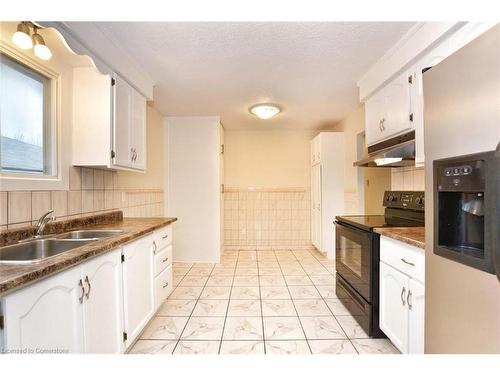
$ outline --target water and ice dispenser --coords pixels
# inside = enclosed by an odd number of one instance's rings
[[[435,184],[434,199],[434,253],[439,255],[487,272],[494,273],[492,261],[492,236],[490,223],[492,212],[491,208],[494,204],[495,192],[490,190],[490,179],[494,174],[492,159],[493,152],[482,153],[434,161],[434,180]]]

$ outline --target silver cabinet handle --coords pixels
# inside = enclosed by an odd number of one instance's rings
[[[415,266],[415,264],[406,260],[407,259],[401,258],[401,261],[406,264],[411,266]]]
[[[405,306],[406,302],[405,297],[406,289],[407,288],[403,287],[401,292],[401,296],[399,297],[401,297],[402,305]]]
[[[83,304],[83,300],[85,295],[85,290],[83,284],[83,282],[80,278],[79,283],[79,285],[81,289],[81,293],[82,291],[80,298],[79,296],[79,301],[82,305]]]
[[[88,286],[88,290],[86,294],[85,295],[85,296],[87,300],[89,299],[89,295],[91,290],[91,284],[89,280],[89,278],[87,275],[85,278],[85,282],[86,282]]]
[[[161,287],[164,288],[168,287],[169,283],[167,282]]]
[[[167,261],[170,259],[168,257],[164,259],[163,258],[162,263],[168,262]]]
[[[164,240],[168,238],[168,234],[167,234],[163,236],[162,239]]]
[[[153,243],[154,248],[153,253],[156,254],[157,248],[156,242],[154,240]]]
[[[411,311],[412,307],[411,300],[412,294],[411,290],[408,290],[407,301],[408,307]]]

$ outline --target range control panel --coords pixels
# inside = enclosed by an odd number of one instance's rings
[[[423,191],[386,191],[384,194],[383,206],[387,207],[396,208],[411,209],[413,210],[424,211],[425,205],[425,195]]]

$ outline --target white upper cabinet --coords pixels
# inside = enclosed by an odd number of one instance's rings
[[[413,129],[413,119],[411,103],[411,86],[413,81],[410,77],[409,73],[405,72],[392,81],[366,101],[365,106],[365,121],[366,143],[369,146],[397,135],[403,134]]]
[[[361,101],[365,102],[365,126],[366,142],[368,146],[415,129],[415,166],[423,166],[425,161],[424,150],[424,122],[423,118],[424,106],[422,71],[435,65],[495,25],[495,22],[466,22],[456,23],[434,22],[423,22],[415,25],[378,61],[374,64],[358,83]]]
[[[146,170],[146,99],[122,78],[116,75],[112,76],[101,74],[92,67],[78,67],[73,70],[73,165],[98,167],[103,168],[124,169],[142,171]]]

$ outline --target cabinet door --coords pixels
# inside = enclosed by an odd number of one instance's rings
[[[131,132],[131,147],[133,156],[132,167],[138,169],[145,170],[146,166],[146,99],[139,93],[133,89],[133,94],[132,96],[133,100],[131,126],[130,134]]]
[[[153,314],[154,308],[153,275],[153,253],[152,248],[153,236],[147,236],[128,245],[123,248],[124,259],[123,268],[123,283],[125,332],[127,333],[128,338],[125,344],[128,347],[138,335]]]
[[[409,317],[407,305],[408,281],[408,277],[402,273],[380,261],[380,320],[379,324],[381,329],[401,352],[408,353],[408,321]]]
[[[365,106],[365,131],[366,143],[368,146],[378,142],[386,137],[386,133],[384,126],[386,119],[384,95],[383,89],[379,92],[366,101]]]
[[[80,268],[76,267],[36,283],[4,297],[5,335],[5,349],[57,349],[66,350],[70,353],[83,353],[83,333],[82,304],[79,298],[83,296],[83,290],[79,283],[80,279]]]
[[[411,279],[409,281],[409,294],[407,298],[407,302],[409,311],[409,354],[424,354],[424,338],[425,326],[424,321],[425,319],[424,315],[425,303],[425,288],[423,284],[415,280]]]
[[[409,73],[405,72],[389,83],[383,90],[384,96],[386,117],[385,126],[385,136],[390,137],[407,131],[413,127],[409,117],[411,112],[410,91]]]
[[[82,278],[84,282],[86,293],[83,306],[84,307],[85,352],[96,354],[116,354],[123,351],[123,311],[122,282],[121,249],[98,257],[82,265]]]
[[[132,110],[133,90],[131,86],[121,78],[118,75],[115,79],[114,94],[114,104],[113,135],[113,149],[115,153],[115,156],[112,160],[114,165],[125,167],[132,167],[132,155],[130,143],[130,136]]]

